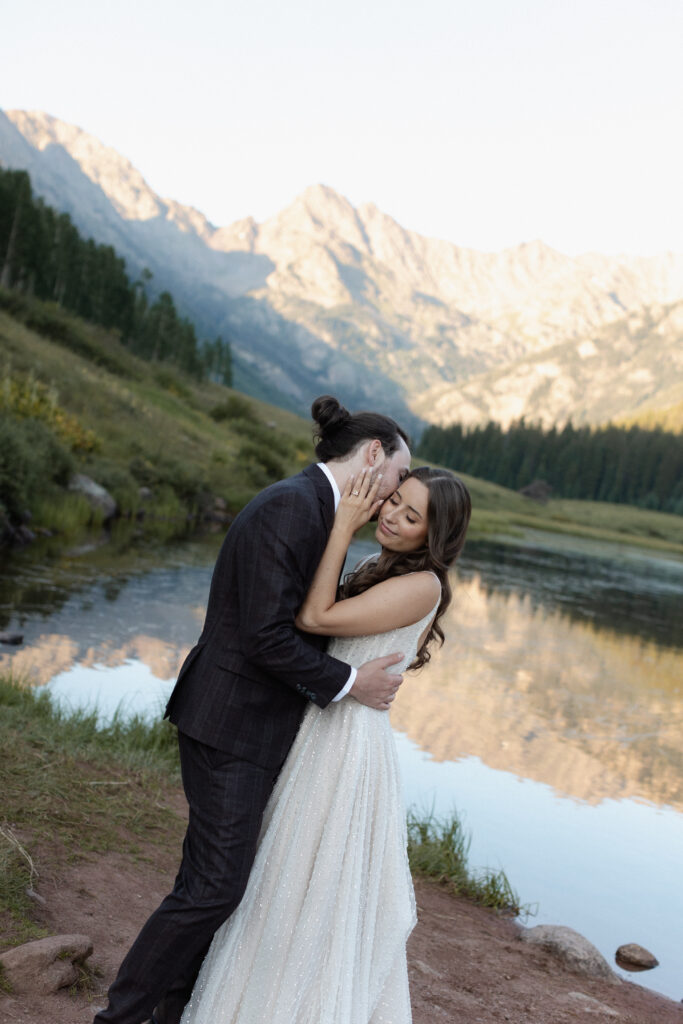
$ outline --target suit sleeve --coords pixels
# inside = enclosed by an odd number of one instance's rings
[[[239,540],[241,570],[236,581],[239,595],[241,646],[248,661],[320,706],[325,707],[347,683],[350,670],[348,665],[318,650],[305,641],[294,625],[295,616],[302,603],[322,552],[321,544],[319,510],[304,496],[293,490],[280,492],[258,510]]]

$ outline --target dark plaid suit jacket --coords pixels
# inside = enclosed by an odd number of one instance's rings
[[[186,658],[166,710],[166,716],[190,737],[264,767],[279,767],[287,754],[309,699],[323,708],[339,692],[349,677],[349,666],[323,653],[324,639],[299,632],[293,624],[321,557],[334,519],[334,500],[330,483],[319,468],[313,464],[294,477],[276,483],[259,494],[241,511],[228,531],[214,568],[205,623],[199,641]]]

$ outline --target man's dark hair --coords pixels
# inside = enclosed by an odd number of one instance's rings
[[[324,395],[314,399],[311,411],[312,417],[316,424],[314,438],[317,442],[315,452],[319,461],[325,462],[335,459],[343,460],[352,455],[361,444],[369,440],[378,439],[381,443],[386,456],[391,457],[399,448],[401,439],[409,446],[408,437],[399,425],[390,417],[373,412],[363,411],[353,414],[349,413],[334,396]]]

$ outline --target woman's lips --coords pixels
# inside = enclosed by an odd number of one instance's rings
[[[395,533],[386,526],[383,520],[380,520],[379,525],[381,530],[385,533],[390,536],[395,536]]]

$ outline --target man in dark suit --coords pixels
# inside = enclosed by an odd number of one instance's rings
[[[403,678],[385,671],[402,658],[400,652],[354,669],[323,652],[324,639],[297,631],[293,622],[324,551],[341,491],[348,477],[365,469],[383,473],[379,497],[390,495],[410,469],[410,454],[404,433],[392,419],[372,413],[347,414],[334,399],[324,396],[312,405],[321,440],[315,450],[322,461],[264,490],[239,513],[226,536],[214,570],[203,632],[183,664],[165,714],[178,726],[183,783],[189,805],[189,823],[183,846],[183,858],[174,888],[148,920],[122,964],[109,993],[109,1006],[96,1015],[94,1024],[140,1024],[151,1019],[156,1024],[178,1024],[213,934],[241,901],[255,854],[263,811],[309,700],[323,707],[349,693],[360,702],[387,711]]]

